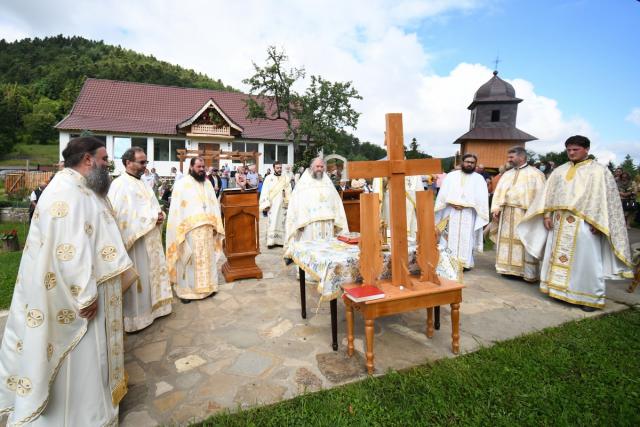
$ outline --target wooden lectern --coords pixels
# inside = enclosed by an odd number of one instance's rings
[[[221,204],[225,231],[224,252],[227,260],[222,267],[222,272],[227,282],[245,278],[255,278],[259,279],[263,277],[262,272],[255,262],[255,258],[259,253],[259,221],[258,194],[256,190],[226,190],[222,192]]]
[[[355,189],[348,189],[340,192],[341,197],[345,211],[349,229],[350,232],[360,232],[360,196],[363,192],[363,190]]]

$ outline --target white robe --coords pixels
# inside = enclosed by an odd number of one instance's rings
[[[124,368],[123,349],[121,275],[132,267],[108,203],[88,188],[83,177],[73,169],[65,169],[57,174],[44,192],[35,211],[23,253],[0,353],[0,413],[11,413],[7,425],[20,425],[29,421],[39,425],[101,426],[117,423],[118,405],[127,390]],[[98,305],[96,318],[89,320],[80,317],[78,312],[96,301]]]
[[[189,174],[174,185],[167,225],[166,243],[167,247],[167,261],[170,280],[174,285],[177,296],[182,299],[203,299],[217,291],[218,287],[218,270],[217,265],[222,253],[222,242],[224,238],[224,229],[220,212],[220,206],[213,187],[209,181],[198,182]]]
[[[410,240],[416,240],[417,230],[416,201],[416,192],[424,190],[421,176],[406,176],[405,179],[406,218],[407,226],[407,234]],[[389,220],[390,216],[389,199],[389,192],[385,187],[383,178],[375,178],[373,183],[374,191],[381,195],[381,220],[385,223],[387,230],[387,237],[390,237],[390,231]]]
[[[540,290],[555,298],[576,304],[599,308],[605,306],[605,279],[618,279],[631,276],[631,262],[627,230],[615,181],[606,167],[590,159],[576,164],[569,162],[558,167],[550,176],[543,192],[536,197],[517,229],[519,235],[528,252],[538,259],[542,259],[541,269]],[[553,228],[548,232],[544,227],[543,214],[550,215],[553,221]],[[591,227],[598,231],[592,234]]]
[[[286,175],[276,176],[272,174],[265,178],[260,195],[259,208],[261,212],[268,208],[268,226],[266,235],[267,241],[267,246],[279,245],[284,246],[286,213],[288,203],[291,193],[290,177]]]
[[[473,251],[483,252],[483,242],[482,233],[484,225],[488,224],[489,220],[488,193],[487,184],[482,176],[474,172],[469,174],[456,170],[447,175],[437,196],[435,206],[435,219],[438,229],[442,232],[440,243],[442,247],[448,248],[465,268],[470,268],[474,267]],[[457,209],[452,206],[462,207],[462,209]]]
[[[492,201],[492,213],[499,211],[500,215],[496,230],[494,222],[491,238],[496,244],[496,271],[501,274],[508,274],[522,277],[528,281],[537,281],[539,277],[539,263],[533,256],[526,251],[517,233],[516,228],[526,213],[527,208],[531,205],[537,194],[544,191],[545,178],[543,173],[536,168],[526,164],[516,168],[512,169],[504,173],[497,186]]]
[[[348,226],[343,204],[337,191],[328,176],[324,173],[321,180],[314,179],[308,169],[301,177],[292,193],[287,212],[285,227],[285,258],[290,257],[289,248],[292,242],[303,240],[324,240],[332,237],[341,232],[348,232]]]
[[[114,209],[120,230],[129,255],[139,276],[137,283],[125,292],[123,298],[124,328],[126,332],[134,332],[146,328],[157,318],[171,313],[172,295],[161,237],[161,225],[156,225],[158,215],[161,209],[153,190],[142,181],[133,177],[125,172],[113,181],[109,193],[109,198]]]

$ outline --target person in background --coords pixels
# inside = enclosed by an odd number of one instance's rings
[[[31,222],[36,206],[42,194],[47,185],[47,181],[42,181],[37,188],[33,191],[32,192],[30,196],[29,217],[29,223]]]
[[[620,180],[621,176],[623,172],[623,169],[619,167],[615,169],[613,173],[614,179],[616,182],[617,184]]]
[[[156,171],[156,169],[155,168],[151,168],[150,173],[153,176],[154,180],[154,186],[152,187],[154,191],[154,193],[157,192],[161,183],[160,177]]]
[[[478,164],[476,167],[475,172],[479,174],[486,180],[486,179],[490,178],[489,174],[485,171],[485,168],[483,164]]]
[[[244,172],[244,168],[245,167],[241,166],[237,168],[235,175],[235,179],[236,187],[244,190],[245,189],[247,188],[247,180],[246,176]]]
[[[619,193],[622,204],[625,219],[626,227],[631,229],[630,223],[637,206],[636,198],[634,193],[633,184],[629,172],[623,171],[620,175],[619,179],[617,183]]]
[[[246,188],[249,189],[256,189],[258,188],[259,178],[256,165],[250,165],[248,168],[248,172],[246,172],[246,184],[247,182]]]
[[[211,167],[210,167],[207,173],[207,179],[210,181],[214,188],[215,194],[216,192],[216,197],[219,197],[220,192],[222,188],[222,182],[220,177],[218,173],[218,169]]]
[[[142,182],[149,186],[152,190],[155,186],[155,179],[153,175],[151,173],[149,169],[145,168],[144,173],[141,178]],[[145,160],[143,161],[148,162],[144,164],[146,165],[149,161]]]
[[[229,187],[229,169],[228,165],[224,165],[222,168],[221,173],[221,178],[222,190],[223,190]]]
[[[176,167],[172,167],[170,173],[170,175],[173,179],[174,177],[174,183],[180,180],[183,176],[182,172],[178,171],[177,171]]]
[[[340,183],[337,189],[339,192],[344,191],[350,189],[349,182],[346,178],[341,178],[340,181]]]

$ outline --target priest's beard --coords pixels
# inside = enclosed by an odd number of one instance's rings
[[[110,187],[111,182],[111,178],[109,174],[108,168],[106,166],[102,167],[98,166],[94,161],[92,164],[92,168],[89,172],[85,178],[87,186],[97,194],[102,197],[106,197]]]
[[[323,174],[323,172],[321,171],[314,171],[312,175],[314,179],[318,180],[322,180]]]
[[[475,171],[475,167],[468,167],[462,166],[461,168],[462,172],[467,174],[471,174]]]
[[[203,171],[199,173],[192,170],[190,170],[190,174],[196,181],[200,182],[204,182],[205,180],[205,172]]]
[[[274,172],[274,175],[277,176],[281,176],[281,172]]]

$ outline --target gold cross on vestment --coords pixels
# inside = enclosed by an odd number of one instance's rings
[[[440,159],[426,159],[404,160],[402,113],[391,113],[386,115],[386,126],[385,143],[389,160],[349,162],[347,166],[350,178],[368,178],[385,177],[389,178],[390,208],[390,219],[392,266],[392,285],[397,286],[412,286],[408,271],[408,246],[405,196],[406,192],[405,181],[405,176],[413,176],[438,173],[442,171]],[[418,217],[422,217],[422,212],[416,212]],[[432,248],[436,253],[438,248]],[[437,254],[435,258],[437,265]]]

